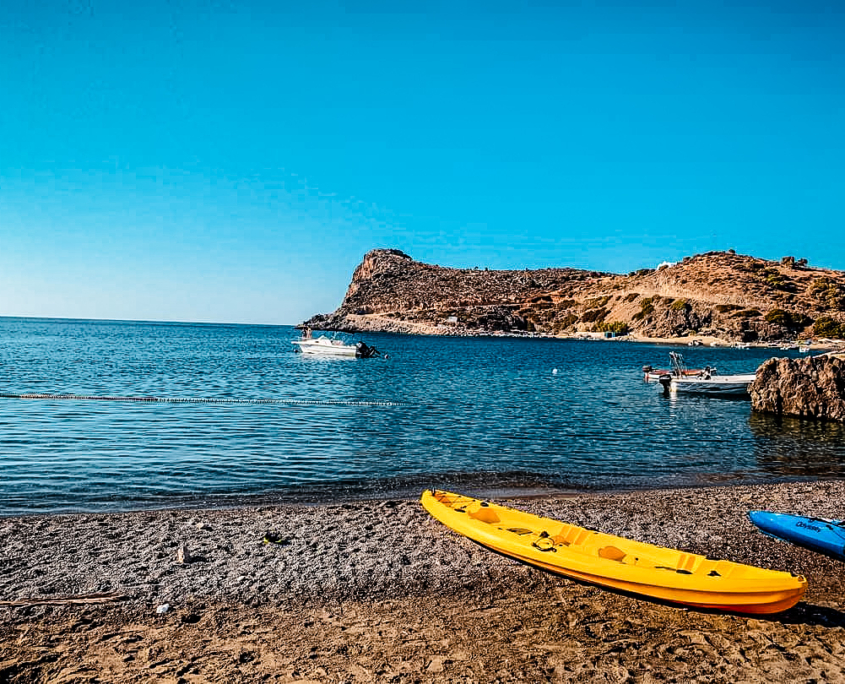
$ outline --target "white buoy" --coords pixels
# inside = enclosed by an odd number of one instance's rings
[[[555,368],[552,370],[552,374],[556,375],[557,373],[558,375],[558,370],[559,369]]]

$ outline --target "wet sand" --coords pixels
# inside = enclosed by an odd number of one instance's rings
[[[516,507],[626,537],[805,575],[810,585],[803,601],[787,613],[765,619],[690,610],[613,593],[523,566],[488,551],[438,524],[412,500],[375,501],[325,506],[267,506],[226,510],[192,510],[0,518],[0,602],[107,593],[124,597],[104,604],[0,606],[0,682],[327,682],[748,681],[842,681],[845,674],[845,564],[763,536],[747,521],[746,510],[756,508],[840,518],[845,510],[845,482],[830,481],[500,500]],[[178,562],[180,545],[187,550],[190,562]],[[268,531],[279,543],[262,541]]]

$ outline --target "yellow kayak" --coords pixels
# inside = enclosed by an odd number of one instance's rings
[[[617,537],[449,492],[428,490],[422,493],[421,503],[430,514],[449,528],[495,551],[526,563],[578,580],[617,590],[698,608],[716,609],[751,614],[773,614],[789,609],[799,601],[807,587],[806,579],[787,572],[769,570],[724,560],[712,560],[702,556]]]

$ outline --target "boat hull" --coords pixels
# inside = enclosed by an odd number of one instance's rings
[[[671,392],[690,393],[717,396],[750,396],[749,389],[755,378],[754,373],[745,375],[721,376],[713,376],[709,378],[672,378],[670,388]]]
[[[299,351],[305,354],[325,356],[355,358],[357,353],[357,348],[353,345],[349,345],[335,342],[322,338],[309,339],[298,340],[293,340],[292,343],[298,347]]]
[[[788,609],[798,602],[806,589],[806,580],[789,573],[769,570],[660,547],[601,533],[448,492],[425,491],[420,502],[432,516],[448,527],[492,550],[520,561],[571,578],[615,590],[693,607],[751,614],[772,614]]]
[[[826,554],[840,560],[845,560],[845,527],[842,522],[795,515],[762,511],[750,511],[748,515],[751,521],[762,531],[768,535],[814,551]]]

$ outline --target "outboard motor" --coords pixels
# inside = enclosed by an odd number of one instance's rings
[[[356,343],[356,357],[361,358],[370,358],[375,357],[380,355],[380,352],[374,347],[372,347],[361,341]]]
[[[658,381],[662,386],[664,390],[664,394],[669,394],[672,380],[672,376],[669,374],[662,374],[658,379]]]

